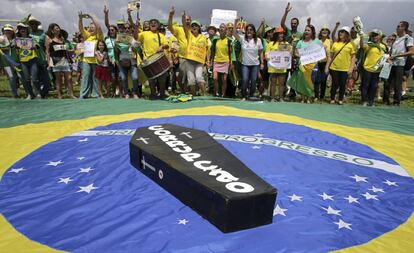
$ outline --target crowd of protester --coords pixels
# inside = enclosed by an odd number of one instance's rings
[[[175,8],[170,8],[168,21],[164,22],[154,19],[142,22],[133,20],[130,9],[128,9],[128,20],[119,19],[113,25],[109,19],[109,8],[105,6],[103,12],[106,30],[106,35],[97,19],[88,14],[79,12],[78,30],[70,41],[68,33],[55,23],[50,24],[45,33],[39,20],[30,15],[15,26],[8,24],[2,26],[0,40],[0,66],[7,76],[13,98],[19,98],[18,89],[23,88],[27,99],[47,98],[51,90],[55,90],[59,99],[63,98],[63,90],[67,91],[68,97],[73,99],[122,97],[127,99],[134,98],[164,99],[170,95],[181,94],[239,98],[245,100],[323,102],[343,104],[352,93],[359,89],[361,96],[361,104],[372,107],[376,101],[398,106],[406,93],[408,80],[413,75],[414,47],[408,22],[400,21],[395,32],[386,36],[379,28],[365,33],[354,21],[352,26],[342,26],[338,21],[331,32],[327,24],[317,31],[309,17],[303,32],[299,30],[299,18],[291,18],[289,28],[285,23],[293,7],[288,4],[278,26],[269,26],[263,18],[257,29],[253,24],[241,25],[243,20],[238,19],[218,27],[202,25],[184,11],[181,17],[181,24],[174,22]],[[141,67],[152,61],[155,55],[163,54],[169,61],[168,70],[154,77],[147,78]],[[300,64],[300,50],[315,44],[323,45],[326,53],[325,59],[312,63]],[[293,57],[290,68],[278,69],[268,65],[270,54],[276,51],[287,51]],[[392,65],[389,78],[380,78],[384,55],[388,55],[386,62]],[[80,94],[74,94],[73,85],[80,85]],[[149,94],[143,94],[144,86],[149,86]],[[383,84],[383,93],[380,93],[379,84]],[[331,93],[325,99],[328,87]],[[90,21],[85,27],[84,20]]]

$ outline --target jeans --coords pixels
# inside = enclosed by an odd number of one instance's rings
[[[242,96],[243,98],[247,97],[247,88],[249,88],[249,95],[252,96],[254,95],[256,86],[256,82],[258,74],[259,69],[259,65],[251,65],[253,66],[242,65]]]
[[[136,65],[132,65],[129,67],[124,67],[120,66],[120,75],[122,82],[123,87],[125,96],[127,93],[128,95],[128,72],[132,73],[131,74],[132,81],[133,85],[133,94],[137,94],[138,88],[138,80],[139,82],[138,75],[138,70]]]
[[[27,62],[22,62],[21,64],[22,74],[22,80],[25,91],[27,95],[32,97],[33,98],[35,97],[32,86],[31,85],[31,80],[33,84],[33,85],[40,90],[38,76],[38,66],[37,61],[36,59],[32,59]]]
[[[15,69],[9,66],[5,66],[4,69],[8,77],[9,81],[10,88],[12,93],[13,97],[16,98],[18,97],[17,88],[17,81],[18,77],[17,73]]]
[[[42,97],[46,97],[49,93],[51,86],[51,79],[49,75],[49,72],[47,68],[47,65],[39,63],[38,64],[38,75],[40,87],[39,86],[40,90],[38,90],[41,96]]]
[[[82,99],[88,97],[90,93],[92,97],[97,98],[99,97],[98,88],[98,81],[95,77],[95,72],[96,64],[94,64],[83,62],[82,65],[82,78],[80,92],[80,99]]]
[[[372,73],[365,70],[363,70],[362,75],[361,95],[361,99],[363,103],[367,101],[369,105],[373,105],[376,93],[378,87],[379,77],[379,73]]]
[[[331,70],[330,72],[332,79],[331,95],[331,100],[335,100],[336,93],[339,86],[339,101],[343,101],[345,93],[346,83],[348,75],[349,74],[345,71],[339,71]]]

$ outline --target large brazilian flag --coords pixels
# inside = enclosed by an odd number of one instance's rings
[[[414,252],[414,162],[414,110],[401,108],[366,108],[355,106],[314,105],[290,103],[257,103],[253,102],[197,100],[188,103],[174,104],[162,101],[105,100],[63,101],[19,101],[0,98],[0,252],[228,252]],[[166,123],[198,129],[208,133],[259,176],[279,190],[271,224],[251,229],[225,234],[138,171],[129,162],[129,141],[136,128]]]

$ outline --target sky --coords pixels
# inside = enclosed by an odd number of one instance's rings
[[[308,16],[312,17],[312,23],[318,31],[322,26],[326,25],[332,29],[337,21],[341,22],[341,26],[346,25],[351,26],[353,17],[360,16],[364,25],[364,31],[368,32],[374,28],[380,28],[386,35],[394,32],[399,21],[406,20],[411,24],[410,29],[414,30],[414,17],[413,12],[414,0],[384,0],[380,1],[366,0],[291,0],[293,8],[288,17],[287,22],[288,26],[292,17],[298,17],[300,21],[299,31],[303,30]],[[268,25],[278,26],[288,1],[276,0],[260,0],[256,1],[240,0],[191,0],[141,0],[141,6],[140,15],[142,19],[157,18],[167,20],[170,7],[174,5],[176,12],[175,16],[178,21],[183,9],[195,19],[206,25],[210,25],[211,9],[217,9],[236,10],[240,16],[257,27],[263,17]],[[0,11],[0,19],[20,19],[30,13],[42,22],[42,26],[45,30],[50,23],[57,23],[72,34],[77,30],[77,14],[80,10],[97,17],[103,27],[103,8],[105,4],[109,6],[111,23],[122,17],[127,17],[126,12],[128,0],[35,0],[31,1],[19,0],[2,0]]]

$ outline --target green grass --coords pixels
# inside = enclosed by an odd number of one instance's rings
[[[11,98],[12,96],[8,82],[7,78],[4,74],[0,74],[0,97],[7,97]],[[414,107],[414,81],[410,78],[408,85],[410,91],[406,99],[401,102],[401,107]],[[348,104],[352,104],[359,105],[360,103],[360,91],[354,91],[352,95],[348,97],[347,102]],[[19,97],[25,98],[25,93],[22,85],[21,84],[18,90]],[[56,90],[51,90],[49,99],[57,99],[57,94]],[[78,85],[74,85],[74,92],[76,96],[79,96],[79,92],[80,86]],[[149,94],[149,88],[145,86],[144,90],[144,94]],[[64,98],[68,98],[65,88],[62,93]],[[376,106],[384,106],[381,101],[376,101]],[[381,92],[382,97],[382,92],[383,86],[381,82],[380,86]],[[327,96],[329,93],[329,87],[326,92]],[[321,103],[328,103],[329,101],[327,100]],[[360,84],[357,83],[356,87]],[[75,80],[75,77],[72,79]]]

